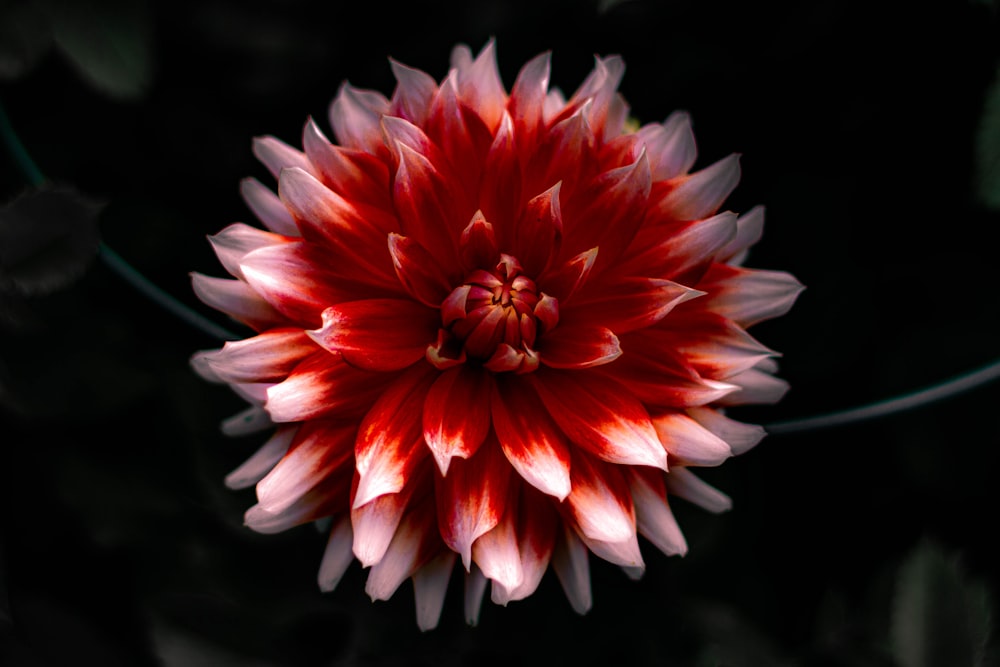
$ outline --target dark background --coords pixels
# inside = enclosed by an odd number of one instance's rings
[[[1000,104],[983,116],[1000,53],[997,6],[982,2],[697,2],[693,0],[628,0],[605,8],[587,1],[353,3],[210,0],[203,2],[3,3],[0,98],[20,139],[47,178],[104,205],[97,222],[102,239],[159,286],[220,324],[230,324],[197,302],[189,288],[189,271],[223,275],[204,237],[250,215],[237,194],[241,177],[272,181],[250,152],[251,137],[269,133],[297,146],[308,115],[327,131],[326,109],[341,81],[392,93],[388,56],[443,78],[455,42],[478,49],[495,36],[503,81],[509,88],[521,64],[543,50],[553,50],[552,84],[572,93],[599,55],[620,53],[628,64],[621,90],[642,122],[661,121],[676,108],[692,112],[702,167],[734,151],[742,154],[743,180],[726,207],[739,211],[766,203],[768,225],[748,264],[791,271],[808,287],[790,314],[752,330],[764,343],[784,353],[781,373],[793,387],[781,405],[737,410],[736,417],[764,424],[853,406],[921,388],[994,359],[1000,313],[996,274],[1000,221],[988,143],[1000,156]],[[155,306],[96,260],[57,289],[0,293],[0,663],[15,665],[295,666],[300,665],[909,665],[898,644],[919,635],[938,653],[930,664],[971,664],[966,654],[982,645],[984,609],[997,610],[998,387],[992,384],[937,405],[863,424],[768,438],[753,451],[703,475],[734,498],[734,510],[719,517],[676,503],[691,550],[685,558],[665,558],[645,543],[646,577],[631,583],[618,569],[591,558],[595,608],[582,618],[571,610],[551,572],[533,597],[501,609],[486,601],[478,628],[464,625],[460,579],[454,578],[439,629],[422,634],[416,628],[408,582],[391,601],[372,604],[363,592],[365,574],[355,563],[333,594],[320,594],[314,581],[325,538],[309,526],[276,536],[258,536],[241,525],[254,492],[229,492],[221,481],[262,439],[225,439],[216,424],[243,406],[228,390],[198,380],[186,364],[191,353],[219,343]],[[3,202],[11,202],[28,187],[15,159],[3,153],[0,168]],[[72,273],[83,260],[73,251],[62,267]],[[908,604],[926,593],[928,617]]]

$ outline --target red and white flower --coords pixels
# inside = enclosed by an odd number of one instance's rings
[[[421,71],[390,62],[398,83],[391,98],[344,83],[330,108],[333,144],[311,119],[305,126],[302,152],[270,136],[256,139],[253,152],[277,179],[277,195],[253,178],[242,183],[245,202],[268,230],[235,223],[210,239],[230,279],[193,275],[194,289],[203,301],[256,330],[255,336],[195,355],[193,365],[207,379],[227,383],[252,405],[222,425],[230,435],[275,428],[264,446],[226,479],[232,489],[255,485],[258,501],[244,517],[248,526],[266,534],[331,516],[330,536],[319,570],[319,587],[331,591],[355,557],[368,570],[367,593],[383,600],[412,578],[420,628],[435,627],[456,560],[466,573],[466,618],[475,623],[487,582],[494,602],[503,604],[531,595],[550,565],[578,613],[591,607],[588,551],[637,575],[644,569],[638,535],[669,555],[688,549],[671,512],[671,499],[680,497],[715,512],[729,508],[729,499],[691,474],[692,467],[713,466],[759,442],[764,429],[725,417],[724,406],[777,401],[788,387],[773,375],[775,354],[746,333],[745,327],[788,311],[802,286],[788,273],[743,268],[740,263],[763,229],[762,208],[739,215],[719,208],[740,179],[735,154],[692,173],[696,150],[689,117],[681,112],[634,130],[628,122],[628,106],[617,90],[625,66],[619,57],[598,58],[594,69],[569,100],[549,85],[550,56],[544,53],[523,66],[509,94],[500,81],[492,41],[475,57],[465,45],[454,48],[451,68],[440,84]]]

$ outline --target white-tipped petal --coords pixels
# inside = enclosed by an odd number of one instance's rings
[[[670,191],[660,203],[661,210],[680,220],[697,220],[714,214],[737,185],[741,174],[738,154],[733,154],[695,173],[682,177],[676,188]]]
[[[704,407],[697,407],[686,410],[689,415],[707,429],[728,443],[734,455],[739,455],[749,450],[761,441],[767,433],[762,426],[744,423],[728,418],[715,409]]]
[[[766,209],[762,206],[756,206],[737,219],[737,229],[735,237],[720,251],[716,258],[722,261],[726,261],[733,265],[742,265],[748,253],[748,249],[758,242],[762,236]]]
[[[572,608],[579,614],[586,614],[592,606],[592,597],[588,557],[589,551],[570,526],[563,524],[561,534],[557,537],[552,559],[552,566]]]
[[[253,139],[253,153],[276,179],[283,168],[298,167],[316,176],[315,169],[305,154],[273,136],[264,136]]]
[[[649,474],[638,472],[631,472],[628,477],[636,514],[638,531],[665,555],[684,555],[687,551],[687,543],[669,506],[662,477],[651,478]]]
[[[718,513],[731,510],[732,502],[728,496],[700,479],[686,468],[678,467],[666,475],[666,487],[669,495],[675,495],[701,507],[709,512]]]
[[[472,569],[465,574],[464,603],[464,611],[466,623],[471,626],[478,625],[482,602],[488,581],[488,580],[481,570],[474,563]]]
[[[665,449],[684,464],[699,466],[716,466],[731,456],[732,452],[727,442],[703,427],[696,421],[682,412],[668,412],[652,418],[653,424],[659,438]]]
[[[352,546],[352,533],[350,517],[344,514],[332,528],[322,559],[317,579],[320,590],[324,592],[329,592],[334,590],[353,560]]]
[[[225,483],[228,488],[236,490],[253,486],[268,474],[286,453],[298,428],[294,427],[279,427],[271,438],[248,459],[225,477]]]
[[[415,572],[412,577],[414,589],[417,623],[420,631],[427,631],[435,628],[438,624],[443,607],[451,574],[454,568],[456,556],[453,552],[448,551],[441,554]]]
[[[720,405],[767,404],[774,404],[781,400],[789,388],[788,382],[765,371],[757,368],[751,368],[727,379],[728,381],[739,386],[740,389],[723,397],[719,402]]]
[[[251,405],[250,407],[223,421],[220,428],[223,434],[232,437],[248,435],[266,430],[275,426],[269,415],[260,405]]]
[[[291,214],[280,200],[277,195],[255,178],[250,177],[242,180],[240,185],[241,195],[244,201],[260,222],[273,232],[287,236],[301,236]]]

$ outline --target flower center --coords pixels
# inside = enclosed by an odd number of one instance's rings
[[[491,371],[526,373],[536,369],[539,362],[534,346],[539,333],[552,329],[558,321],[558,303],[556,299],[538,291],[533,280],[524,275],[518,259],[502,253],[499,261],[491,270],[477,269],[467,275],[463,284],[455,288],[443,302],[441,308],[442,324],[437,343],[428,349],[427,359],[438,368],[446,368],[470,360],[478,361]]]

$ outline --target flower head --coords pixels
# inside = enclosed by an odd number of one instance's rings
[[[222,425],[231,435],[275,428],[265,445],[226,480],[233,489],[256,485],[258,503],[245,514],[247,526],[271,533],[325,517],[333,518],[319,573],[320,588],[330,591],[355,558],[368,568],[367,593],[386,600],[408,577],[413,580],[420,627],[435,626],[456,560],[467,573],[466,616],[474,623],[488,582],[499,605],[529,596],[551,565],[574,609],[584,613],[591,604],[588,551],[637,575],[644,569],[638,535],[668,554],[683,554],[687,547],[670,509],[675,496],[717,512],[729,507],[729,499],[691,474],[691,467],[712,466],[756,444],[764,430],[725,417],[724,406],[778,400],[787,386],[773,375],[775,354],[744,331],[750,324],[785,313],[802,287],[787,273],[743,268],[740,262],[761,233],[764,213],[758,207],[741,216],[719,209],[739,179],[738,157],[732,155],[692,174],[696,151],[689,118],[683,112],[633,130],[618,85],[625,67],[619,57],[598,58],[594,69],[569,100],[549,86],[550,56],[543,53],[523,66],[509,94],[500,81],[492,41],[475,57],[464,45],[454,49],[451,69],[440,83],[421,71],[391,62],[398,83],[391,97],[343,84],[329,111],[335,144],[310,120],[305,127],[302,152],[270,136],[255,140],[254,152],[277,180],[277,195],[253,178],[243,182],[243,196],[267,231],[237,222],[210,239],[231,280],[194,275],[194,289],[202,300],[255,329],[255,336],[194,356],[194,367],[211,380],[229,383],[252,407]]]

